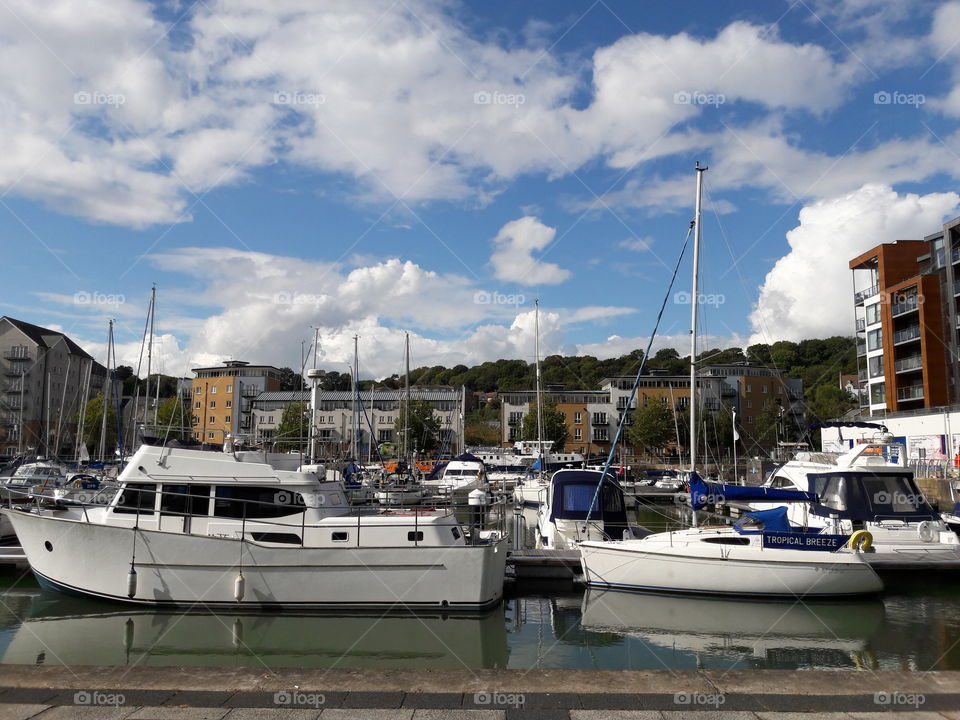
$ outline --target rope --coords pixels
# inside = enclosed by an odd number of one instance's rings
[[[593,508],[597,504],[600,492],[614,457],[616,448],[622,436],[629,410],[635,399],[646,361],[648,357],[673,287],[684,255],[694,228],[694,224],[692,220],[679,255],[668,287],[659,310],[654,327],[633,383],[626,406],[618,424],[616,434],[610,448],[605,464],[586,518],[584,522],[584,533],[589,523]],[[696,302],[696,298],[691,301]]]

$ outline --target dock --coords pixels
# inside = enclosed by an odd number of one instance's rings
[[[21,547],[17,545],[11,545],[7,546],[0,546],[0,569],[6,568],[9,569],[21,570],[30,567],[26,555]]]
[[[561,579],[568,580],[580,576],[582,572],[580,560],[580,552],[576,550],[518,549],[509,551],[507,561],[508,573],[511,568],[516,579]]]

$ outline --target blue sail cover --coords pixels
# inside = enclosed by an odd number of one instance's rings
[[[744,525],[747,518],[760,523],[764,531],[779,532],[795,532],[795,529],[790,524],[787,517],[787,508],[782,506],[770,509],[758,511],[745,512],[743,517],[734,524],[738,529]]]
[[[816,500],[816,494],[811,492],[796,491],[752,486],[742,486],[722,484],[708,484],[694,471],[690,477],[690,483],[691,504],[694,509],[700,509],[707,505],[722,503],[731,500],[754,501],[778,501],[810,502]]]

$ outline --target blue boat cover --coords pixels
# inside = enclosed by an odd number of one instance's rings
[[[798,530],[790,525],[787,516],[787,509],[784,505],[771,509],[758,511],[746,512],[735,524],[738,530],[742,527],[741,523],[748,518],[753,520],[762,524],[763,531],[776,532],[794,532]]]
[[[708,484],[694,471],[690,477],[691,506],[695,509],[699,509],[707,505],[724,503],[729,500],[756,501],[780,501],[809,502],[817,500],[816,493],[752,486],[744,486],[721,484]]]

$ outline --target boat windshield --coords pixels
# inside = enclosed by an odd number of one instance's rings
[[[906,474],[877,474],[861,472],[809,474],[810,488],[819,498],[814,506],[815,515],[826,516],[836,514],[842,518],[870,521],[885,519],[919,520],[935,518],[935,513],[915,484],[911,476]]]

